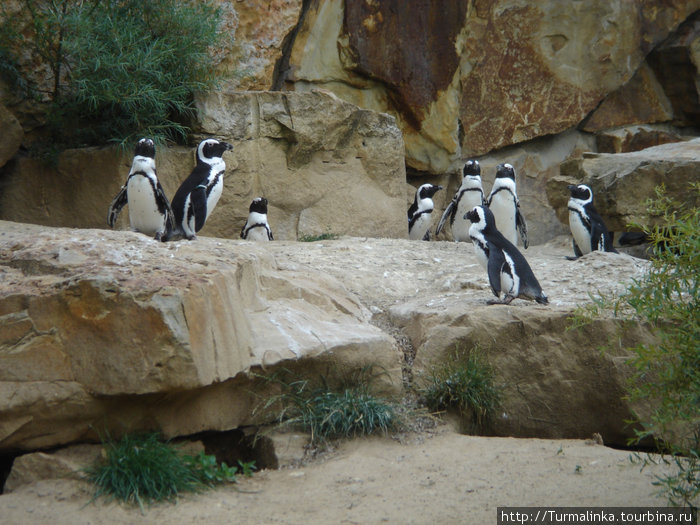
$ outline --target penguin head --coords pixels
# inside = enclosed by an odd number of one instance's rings
[[[134,156],[141,156],[155,159],[155,144],[153,140],[149,138],[142,138],[136,144],[134,152]]]
[[[432,198],[437,191],[443,189],[442,186],[429,184],[423,184],[418,188],[417,192],[417,196],[418,200],[420,200],[428,198]]]
[[[481,171],[479,162],[476,160],[468,160],[465,164],[463,168],[463,178],[469,176],[476,177],[480,177]]]
[[[267,208],[268,202],[266,198],[262,197],[256,197],[251,203],[249,208],[249,212],[252,213],[267,214]]]
[[[592,192],[590,188],[585,185],[582,184],[578,185],[570,185],[567,187],[570,193],[572,199],[579,201],[583,204],[588,204],[586,203],[592,202],[593,198]]]
[[[507,178],[515,181],[515,173],[514,169],[512,165],[508,163],[502,163],[497,166],[496,171],[496,178]]]
[[[197,149],[197,161],[209,164],[213,161],[220,159],[225,151],[229,151],[233,149],[232,145],[226,142],[210,138],[211,139],[206,139],[200,142]]]
[[[495,224],[495,219],[493,214],[489,208],[485,206],[475,206],[471,211],[466,212],[463,218],[466,220],[470,220],[474,225],[477,225],[479,230],[482,231]]]

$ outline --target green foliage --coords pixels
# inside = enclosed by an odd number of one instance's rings
[[[317,235],[305,234],[299,234],[298,241],[301,242],[314,242],[328,240],[337,240],[340,236],[337,234],[328,232],[321,234]]]
[[[322,379],[320,386],[312,386],[308,380],[300,379],[288,380],[280,375],[265,379],[280,386],[282,393],[267,400],[263,408],[267,409],[274,405],[281,406],[277,418],[280,423],[298,428],[311,433],[311,442],[317,444],[336,438],[368,435],[380,432],[386,433],[398,425],[398,417],[393,404],[369,394],[366,383],[358,381],[335,390],[329,388]]]
[[[143,504],[175,499],[181,492],[196,491],[222,483],[235,481],[236,467],[229,467],[224,463],[218,464],[215,457],[202,452],[195,456],[183,455],[169,443],[161,441],[157,433],[137,435],[127,435],[118,441],[108,441],[104,443],[105,457],[103,461],[87,470],[88,477],[97,486],[96,497],[106,495],[130,503],[138,503],[143,509]]]
[[[677,468],[676,473],[659,479],[656,484],[665,492],[671,502],[689,504],[700,492],[700,358],[700,297],[698,287],[700,276],[700,212],[696,206],[672,201],[666,194],[663,186],[656,189],[656,198],[648,202],[649,213],[660,219],[658,226],[645,230],[652,240],[653,250],[649,269],[642,278],[633,280],[625,295],[613,300],[602,298],[586,310],[579,310],[575,316],[577,325],[595,317],[605,310],[612,310],[617,316],[634,319],[649,326],[657,338],[653,344],[641,344],[632,348],[633,356],[630,361],[634,371],[628,390],[630,399],[648,401],[654,412],[642,422],[644,430],[637,433],[635,443],[647,438],[657,439],[662,449],[673,454],[673,462]],[[700,183],[691,184],[688,197],[690,203],[696,202],[700,195]]]
[[[500,405],[501,391],[494,381],[494,370],[476,347],[469,351],[458,349],[445,361],[432,367],[423,378],[424,386],[419,390],[430,410],[438,411],[455,408],[465,415],[473,415],[476,428],[481,428],[488,419]]]
[[[126,144],[141,136],[151,136],[159,141],[184,138],[188,129],[183,123],[193,110],[193,92],[211,89],[216,83],[210,51],[223,43],[225,37],[219,30],[221,12],[211,1],[181,2],[174,0],[153,0],[146,2],[135,0],[55,0],[51,2],[23,0],[24,11],[31,16],[33,36],[26,40],[12,32],[12,18],[5,20],[0,29],[0,54],[11,55],[18,44],[23,44],[48,67],[53,78],[53,90],[45,94],[50,100],[47,123],[55,138],[68,145],[98,144],[110,141]]]

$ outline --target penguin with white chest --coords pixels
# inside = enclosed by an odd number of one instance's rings
[[[481,176],[481,170],[478,160],[468,160],[463,167],[463,179],[461,185],[443,214],[434,233],[438,235],[442,230],[448,218],[450,223],[453,239],[457,242],[466,242],[470,240],[469,234],[470,222],[464,219],[464,214],[476,206],[484,204],[484,197]]]
[[[514,245],[518,245],[518,233],[521,239],[523,247],[527,249],[528,245],[527,228],[525,220],[520,211],[520,205],[516,190],[515,172],[513,166],[507,163],[497,165],[496,176],[492,189],[485,203],[494,214],[498,230]]]
[[[495,301],[488,301],[488,304],[508,304],[515,298],[533,300],[541,304],[548,304],[548,300],[527,261],[514,244],[507,240],[496,227],[494,215],[488,207],[482,206],[477,206],[472,210],[466,213],[465,218],[471,220],[470,235],[478,261],[487,271],[489,281],[492,291],[499,300]],[[501,291],[505,297],[500,301]]]
[[[253,200],[250,205],[247,221],[243,227],[240,235],[242,239],[253,241],[270,241],[274,240],[267,218],[267,209],[268,201],[263,197],[258,197]]]
[[[618,253],[613,246],[613,237],[593,205],[593,196],[591,188],[585,185],[569,185],[570,198],[568,202],[569,224],[573,239],[573,248],[576,258],[594,251],[602,251]]]
[[[442,186],[429,184],[423,184],[417,190],[413,202],[408,211],[409,238],[413,240],[429,240],[430,236],[429,232],[434,206],[432,198],[436,192],[442,189]]]
[[[157,240],[163,240],[166,233],[173,225],[173,212],[170,204],[157,177],[155,163],[155,145],[153,140],[149,138],[141,138],[136,145],[131,168],[126,181],[110,205],[108,213],[108,224],[112,229],[123,207],[128,203],[130,225],[133,230],[152,236]]]
[[[196,165],[189,176],[185,179],[173,197],[172,206],[175,218],[174,230],[167,236],[169,240],[179,238],[183,236],[189,240],[196,239],[196,235],[202,228],[218,202],[223,190],[223,183],[226,164],[222,157],[225,151],[233,150],[232,144],[212,138],[200,141],[196,151]]]

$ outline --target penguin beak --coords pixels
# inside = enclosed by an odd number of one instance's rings
[[[570,192],[571,192],[577,188],[577,186],[575,185],[568,185],[567,188],[569,191]]]
[[[226,151],[230,151],[233,150],[233,145],[229,143],[226,142],[222,144],[224,144],[225,148]]]

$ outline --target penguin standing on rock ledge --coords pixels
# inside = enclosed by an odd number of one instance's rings
[[[518,242],[518,233],[521,239],[523,247],[527,249],[529,244],[525,219],[520,210],[520,205],[516,190],[515,171],[512,165],[505,163],[497,165],[496,177],[490,193],[487,199],[486,204],[493,213],[498,230],[515,246]]]
[[[431,215],[434,208],[434,204],[432,198],[436,192],[442,189],[442,186],[427,184],[422,184],[416,192],[414,200],[408,211],[409,238],[413,240],[430,240],[430,230]]]
[[[249,213],[247,221],[241,231],[240,238],[252,241],[273,241],[273,236],[267,218],[267,209],[268,201],[263,197],[258,197],[253,200],[249,208]]]
[[[471,210],[475,206],[484,204],[484,199],[480,165],[477,160],[468,160],[463,167],[463,180],[461,185],[441,217],[435,232],[436,236],[441,232],[448,218],[450,223],[453,239],[457,242],[466,242],[470,240],[469,233],[470,222],[464,219],[465,213]]]
[[[569,223],[573,238],[573,249],[576,257],[566,257],[572,260],[596,250],[617,253],[613,246],[613,237],[593,205],[593,195],[590,187],[581,184],[567,186],[571,196],[568,202]]]
[[[164,234],[173,227],[173,212],[170,204],[156,175],[155,158],[155,142],[149,138],[141,138],[136,145],[131,168],[126,181],[110,205],[108,213],[108,224],[112,229],[123,207],[128,203],[130,225],[133,230],[152,236],[159,241],[164,240]]]
[[[229,143],[210,138],[201,141],[197,148],[196,155],[196,165],[192,172],[182,183],[172,200],[172,207],[175,218],[175,224],[173,230],[167,235],[167,240],[173,240],[184,237],[190,240],[196,239],[196,233],[200,231],[218,202],[223,190],[223,180],[226,167],[225,162],[222,157],[224,152],[232,150],[233,146]]]
[[[516,247],[504,237],[496,227],[494,215],[488,207],[482,206],[477,206],[472,210],[466,213],[465,218],[471,220],[470,234],[478,261],[487,271],[490,285],[494,294],[499,300],[495,301],[488,301],[488,304],[509,304],[513,299],[518,298],[533,300],[541,304],[548,304],[548,299],[543,292],[539,283],[526,260]],[[501,292],[505,294],[503,300],[500,299]]]

